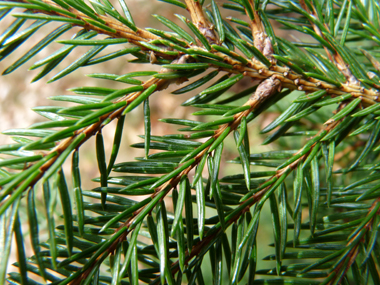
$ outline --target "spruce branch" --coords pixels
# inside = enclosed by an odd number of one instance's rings
[[[139,46],[139,42],[142,41],[146,42],[152,40],[159,39],[159,37],[145,30],[139,28],[135,26],[130,22],[128,27],[125,23],[125,21],[121,22],[114,19],[109,16],[105,15],[94,14],[98,20],[101,24],[105,25],[104,27],[97,25],[96,26],[96,22],[88,21],[92,19],[86,14],[73,7],[62,7],[53,1],[49,0],[43,0],[41,1],[47,5],[46,9],[35,9],[31,11],[40,13],[44,13],[50,15],[54,15],[59,16],[70,19],[78,19],[81,21],[74,23],[77,25],[87,29],[88,30],[92,30],[102,34],[108,35],[112,37],[119,38],[125,38],[130,42]],[[65,10],[69,10],[70,14],[65,13]],[[31,3],[26,0],[21,2],[27,3]],[[102,6],[101,3],[97,5]]]
[[[219,40],[216,35],[214,28],[214,27],[206,17],[205,15],[201,4],[200,1],[185,0],[186,5],[191,17],[192,22],[206,38],[210,45],[215,44],[219,44]],[[200,43],[197,44],[200,45]]]
[[[192,247],[191,252],[186,251],[186,256],[185,263],[188,264],[195,256],[197,261],[202,258],[208,248],[214,244],[226,230],[226,229],[234,223],[254,206],[258,206],[255,211],[259,213],[264,203],[292,172],[298,168],[304,168],[310,161],[310,154],[313,158],[316,152],[312,149],[321,146],[317,143],[339,126],[340,122],[330,120],[325,123],[325,128],[312,138],[310,139],[310,143],[302,149],[295,153],[292,158],[285,162],[283,167],[280,166],[274,175],[268,179],[257,188],[249,192],[241,199],[241,203],[230,213],[225,218],[225,227],[221,226],[222,222],[218,223],[207,232],[205,237]],[[348,241],[347,246],[352,254],[345,255],[350,262],[349,267],[354,260],[357,253],[357,246],[360,241],[357,237],[358,233]],[[278,88],[273,82],[264,81],[265,84],[260,85],[257,92],[251,98],[255,98],[259,100],[267,96],[260,95],[262,91],[267,94],[272,90],[272,92]],[[378,199],[373,204],[369,211],[371,219],[364,225],[365,231],[359,231],[361,236],[363,236],[367,230],[371,228],[375,212],[379,211]],[[331,274],[332,275],[325,279],[330,281],[327,284],[333,284],[337,272],[341,273],[340,278],[342,278],[349,268],[341,266],[346,263],[338,263],[338,265]],[[180,270],[179,261],[175,261],[171,266],[172,273],[173,275]],[[247,238],[238,246],[244,248]],[[301,272],[306,272],[314,267],[310,266]],[[356,242],[354,247],[349,246],[354,241]],[[266,88],[265,85],[273,86],[271,88]],[[197,263],[193,261],[190,267]],[[344,272],[340,272],[342,269]]]
[[[335,49],[333,54],[332,55],[328,47],[325,46],[324,49],[330,60],[333,62],[346,78],[348,84],[359,85],[360,85],[360,83],[357,78],[353,75],[349,68],[348,62],[347,64]],[[301,7],[309,14],[317,18],[317,14],[315,6],[311,3],[313,11],[310,11],[304,0],[301,0],[300,3]],[[315,23],[310,20],[310,23],[317,34],[318,36],[322,38],[328,42],[328,40],[323,34],[321,30]],[[327,29],[329,29],[328,26]],[[329,28],[332,29],[332,27]]]
[[[284,67],[274,64],[269,67],[257,60],[243,64],[230,56],[214,49],[209,51],[219,58],[223,58],[224,62],[233,66],[228,68],[219,66],[211,63],[210,65],[221,70],[233,73],[242,73],[247,76],[259,80],[263,80],[274,75],[281,81],[284,87],[294,90],[299,90],[307,92],[314,92],[320,90],[326,90],[328,94],[334,96],[346,93],[350,93],[355,97],[363,97],[363,101],[367,104],[371,105],[379,100],[378,91],[363,87],[360,82],[351,80],[350,72],[347,68],[347,64],[337,52],[333,53],[338,67],[348,79],[349,85],[334,82],[332,85],[326,77],[326,81],[315,74],[307,73],[299,73]],[[197,54],[196,50],[203,50],[197,46],[178,50],[178,53],[168,54],[166,49],[157,48],[154,43],[166,43],[162,38],[137,27],[135,32],[123,23],[118,23],[109,16],[98,15],[99,19],[112,29],[112,32],[101,28],[92,24],[87,21],[83,21],[83,27],[87,29],[118,38],[125,38],[131,43],[140,46],[143,50],[149,54],[153,53],[172,61],[178,57],[187,54],[193,56]],[[252,10],[252,28],[255,32],[257,41],[254,46],[273,62],[272,55],[273,52],[272,43],[270,39],[263,30],[263,26],[259,16],[254,17],[257,12],[250,1],[248,10]],[[190,13],[196,25],[200,25],[206,29],[207,33],[211,33],[210,23],[206,20],[199,3],[194,1],[189,0],[188,7]],[[71,7],[69,12],[74,14],[76,19],[88,18],[89,17]],[[66,18],[75,18],[55,11],[37,10],[32,10],[41,13],[51,13]],[[57,8],[57,4],[47,0],[44,0],[49,6]],[[206,38],[210,36],[210,43],[216,42],[215,37],[205,34]],[[167,43],[170,48],[177,49],[173,44]],[[290,61],[284,62],[289,66],[295,65]],[[201,57],[197,61],[205,61]],[[153,42],[153,45],[143,44]]]
[[[223,139],[240,125],[242,118],[244,118],[254,110],[259,107],[262,103],[281,90],[281,86],[280,81],[273,77],[262,82],[258,87],[256,91],[244,105],[250,107],[246,110],[238,113],[233,116],[233,120],[229,123],[221,126],[215,131],[213,136],[200,147],[183,159],[182,158],[183,164],[177,168],[181,170],[180,172],[170,179],[165,179],[163,184],[160,179],[150,187],[154,189],[154,193],[151,197],[151,201],[155,201],[157,203],[165,197],[169,192],[171,190],[177,186],[182,177],[186,176],[193,168],[199,164],[203,156],[209,155],[217,146],[214,142],[218,142],[218,138],[223,134]],[[151,209],[152,205],[149,203],[148,205],[142,207],[133,213],[129,219],[115,231],[114,235],[118,237],[98,259],[94,260],[94,264],[87,265],[85,271],[78,271],[82,274],[76,274],[76,279],[70,284],[74,285],[79,284],[88,277],[88,274],[103,260],[116,249],[120,242],[123,242],[129,233],[133,231],[137,224],[136,219],[140,221],[145,218],[142,214],[146,215],[149,213],[144,209],[149,206]],[[173,176],[170,172],[169,176]],[[159,197],[159,200],[154,198]]]
[[[269,59],[272,64],[276,64],[276,59],[272,56],[274,52],[273,49],[273,42],[274,38],[270,39],[266,32],[262,21],[259,12],[257,11],[257,7],[256,3],[252,0],[246,0],[242,1],[247,15],[250,19],[250,26],[252,31],[252,35],[254,40],[254,45],[265,57]]]
[[[340,256],[340,257],[333,267],[331,271],[322,284],[339,284],[355,261],[359,253],[359,246],[364,240],[367,233],[377,226],[375,223],[376,221],[376,215],[380,214],[379,210],[380,208],[380,200],[376,199],[368,210],[368,214],[362,223],[352,232],[348,238],[348,241],[345,248],[339,252],[343,253]],[[317,266],[317,263],[307,267],[301,272],[303,273],[307,272]],[[367,256],[363,263],[367,262],[371,254],[373,249],[371,249],[367,252]],[[329,257],[325,258],[329,260]]]
[[[143,85],[143,90],[126,95],[115,102],[113,110],[104,114],[99,117],[86,117],[84,123],[94,121],[94,118],[96,122],[78,130],[74,131],[73,135],[68,138],[63,140],[50,151],[47,152],[42,155],[42,160],[34,164],[31,164],[27,167],[32,170],[38,165],[38,173],[32,177],[34,179],[29,179],[19,186],[13,183],[3,188],[2,201],[0,204],[0,213],[3,213],[7,208],[16,199],[21,195],[23,191],[27,190],[38,182],[42,178],[46,181],[68,156],[73,151],[79,147],[90,138],[100,131],[107,124],[113,120],[118,118],[126,111],[130,111],[133,102],[137,102],[140,95],[144,94],[145,91],[154,86],[152,92],[161,90],[162,88],[166,88],[167,80],[155,78],[152,78]],[[44,142],[44,138],[39,141],[35,141],[31,144],[26,145],[23,149],[27,149]],[[82,121],[78,121],[77,124],[81,125]],[[8,199],[4,200],[9,194],[10,196]]]
[[[379,42],[378,26],[373,13],[378,8],[365,9],[359,1],[327,1],[322,5],[317,1],[274,1],[270,3],[282,9],[265,9],[269,1],[238,0],[224,6],[245,13],[249,18],[249,22],[231,17],[231,22],[239,25],[236,29],[222,19],[218,6],[212,0],[210,12],[200,1],[163,0],[190,12],[191,21],[182,16],[177,17],[191,30],[193,36],[173,22],[161,16],[155,17],[173,32],[137,28],[126,5],[121,3],[125,16],[121,16],[108,1],[92,2],[93,8],[82,2],[67,0],[28,0],[0,3],[0,19],[16,6],[28,11],[14,15],[18,18],[5,32],[0,40],[0,56],[5,58],[40,27],[49,22],[66,22],[4,72],[9,73],[26,61],[63,32],[76,25],[85,28],[72,39],[58,42],[65,44],[63,49],[33,66],[47,65],[39,78],[53,68],[75,47],[81,45],[94,46],[87,53],[53,78],[58,79],[82,66],[98,63],[130,53],[138,59],[134,62],[161,65],[161,72],[134,72],[120,76],[100,73],[90,76],[137,85],[119,90],[97,87],[73,89],[81,95],[102,95],[104,99],[75,96],[54,96],[59,100],[67,100],[81,105],[62,109],[46,108],[47,118],[59,117],[61,121],[45,122],[24,130],[9,130],[10,135],[41,137],[34,141],[18,137],[15,144],[0,148],[0,152],[21,157],[0,161],[1,215],[11,213],[10,232],[15,231],[19,249],[24,247],[17,209],[21,198],[28,189],[29,225],[38,224],[34,208],[33,185],[43,180],[50,240],[44,245],[49,251],[40,252],[37,229],[31,228],[35,257],[26,262],[22,250],[19,255],[20,274],[10,274],[10,281],[28,283],[27,270],[54,282],[59,280],[44,269],[49,269],[65,277],[59,284],[77,284],[100,281],[115,284],[123,283],[127,275],[133,285],[140,280],[149,283],[180,283],[184,272],[188,282],[203,281],[200,268],[204,255],[209,251],[216,285],[220,283],[224,252],[231,284],[240,282],[249,266],[248,284],[286,282],[304,284],[319,283],[306,278],[319,278],[326,284],[335,284],[347,278],[350,269],[355,283],[360,284],[357,263],[362,260],[360,270],[370,272],[375,283],[380,280],[376,269],[379,265],[372,255],[378,250],[379,208],[378,140],[380,132],[378,118],[379,96],[377,49],[371,45]],[[182,94],[208,83],[220,72],[227,73],[182,105],[204,108],[193,115],[221,116],[205,122],[172,118],[161,121],[185,126],[192,133],[155,136],[151,134],[149,96],[175,83],[179,84],[210,69],[208,74],[172,93]],[[293,91],[298,90],[303,92],[285,111],[279,103],[280,116],[263,129],[262,134],[277,129],[262,144],[267,144],[281,137],[280,150],[251,154],[247,123]],[[125,114],[144,102],[144,143],[133,145],[145,149],[145,157],[114,165],[120,144]],[[263,259],[277,261],[274,269],[256,270],[256,238],[261,211],[268,200],[274,232],[274,254]],[[96,136],[96,154],[100,177],[95,179],[101,187],[82,192],[78,164],[78,150],[91,136]],[[239,157],[231,161],[242,165],[242,174],[219,178],[224,141],[233,132]],[[285,26],[313,37],[318,43],[303,42],[291,43],[275,35],[267,18],[276,19]],[[66,181],[60,166],[73,151],[74,194],[78,207],[75,228]],[[106,164],[102,133],[102,128],[114,119],[118,121],[110,163]],[[246,77],[259,84],[215,103],[210,103]],[[56,229],[50,212],[55,206],[52,194],[57,187],[63,209],[64,224]],[[92,58],[108,45],[128,42],[134,47],[94,59]],[[287,136],[311,137],[298,147],[283,145]],[[164,200],[171,192],[173,199],[173,216],[167,214]],[[154,174],[154,176],[110,176],[111,171],[125,173]],[[98,275],[101,264],[109,266],[113,278]],[[19,34],[13,35],[27,19],[37,19],[34,23]],[[252,172],[250,166],[276,167],[274,171]],[[278,275],[277,279],[254,280],[254,274]],[[205,206],[215,209],[217,215],[205,221]],[[122,195],[148,195],[146,199],[137,202]],[[252,94],[244,104],[233,106],[227,104]],[[353,47],[360,42],[357,35],[362,36],[366,50]],[[338,104],[333,116],[323,107]],[[87,195],[101,202],[89,204],[82,199]],[[206,164],[209,176],[206,184],[201,174]],[[287,231],[294,228],[294,241],[288,241]],[[226,229],[232,225],[232,239],[228,240]],[[110,36],[106,39],[90,39],[98,34]],[[150,242],[137,241],[138,235],[144,235]],[[197,203],[197,218],[193,217],[193,202]],[[143,75],[151,78],[144,82],[134,78]],[[304,230],[310,230],[309,238],[301,239]],[[294,173],[293,187],[289,187],[289,175]],[[195,168],[195,175],[191,185],[188,176]],[[301,214],[309,209],[309,223]],[[150,269],[139,270],[139,261]],[[160,149],[165,151],[150,154],[150,149]],[[22,156],[23,151],[33,151],[33,155]],[[49,182],[55,180],[54,189],[49,190]],[[296,264],[285,264],[286,259],[295,260]],[[85,215],[85,211],[96,213],[94,217]],[[1,277],[5,274],[4,266],[0,265]],[[293,204],[288,201],[287,195],[293,196]],[[56,127],[64,127],[59,131],[48,130]],[[310,258],[317,258],[316,262],[308,264]],[[299,146],[299,139],[291,142]],[[197,192],[192,198],[191,189]]]
[[[251,78],[261,80],[273,78],[280,82],[282,86],[291,89],[297,89],[307,92],[313,92],[325,89],[328,94],[334,97],[347,93],[351,93],[353,97],[360,98],[365,107],[374,104],[378,99],[378,91],[366,89],[357,84],[343,85],[340,84],[336,85],[324,82],[311,76],[309,77],[295,73],[286,68],[274,65],[269,68],[261,63],[248,63],[244,65],[228,55],[213,50],[216,56],[223,58],[226,63],[232,65],[232,68],[221,68],[215,64],[209,64],[213,67],[236,74],[242,74]],[[43,173],[47,171],[61,155],[63,152],[66,157],[69,153],[64,151],[70,147],[76,148],[102,128],[103,121],[116,119],[123,111],[113,111],[102,116],[100,121],[95,124],[84,129],[75,131],[73,136],[63,141],[49,153],[47,155],[54,153],[53,158],[44,163],[40,169],[40,174],[30,183],[33,185],[42,177]],[[209,27],[209,23],[205,22],[203,13],[200,12],[200,6],[199,2],[189,1],[194,5],[190,9],[191,16],[202,26]],[[126,98],[122,98],[114,103],[120,103],[124,101],[129,104],[140,95],[142,91],[128,95]],[[135,33],[126,27],[126,30],[129,30],[128,35],[143,35],[147,37],[144,41],[153,39],[157,40],[156,36],[150,37],[151,33],[146,33],[139,30]],[[152,84],[163,85],[165,81],[154,78],[142,85],[145,91]],[[258,30],[263,28],[258,16],[253,25],[256,25]],[[78,18],[86,16],[74,9],[71,9],[70,12],[75,14]],[[109,20],[109,26],[112,26],[114,21],[111,18],[102,16],[104,21]],[[183,54],[180,58],[180,62],[186,62],[188,56]],[[136,38],[127,38],[135,44]],[[179,60],[174,59],[172,64],[177,64]],[[160,73],[166,73],[167,69],[163,69]],[[49,5],[55,6],[57,4],[49,2]],[[3,196],[10,193],[7,190]],[[59,14],[60,16],[67,17],[67,15]],[[77,138],[82,134],[84,138]],[[261,38],[257,34],[256,38]],[[140,46],[143,43],[139,41]],[[143,46],[149,49],[149,46]],[[98,28],[94,29],[99,32]],[[156,52],[158,51],[150,50]]]
[[[217,147],[218,137],[223,136],[223,138],[233,131],[240,125],[242,118],[246,117],[277,92],[281,91],[281,82],[275,77],[271,77],[260,84],[255,92],[244,105],[250,108],[234,115],[234,119],[229,123],[221,126],[217,129],[212,137],[197,149],[189,154],[182,160],[183,164],[177,168],[182,171],[173,177],[169,179],[164,178],[173,176],[171,173],[159,180],[150,187],[156,192],[151,196],[152,202],[156,196],[161,200],[173,189],[177,186],[182,177],[186,176],[193,168],[199,164],[203,156],[207,155]],[[294,154],[293,158],[283,164],[272,177],[265,182],[263,186],[250,192],[242,198],[240,206],[236,209],[226,219],[227,224],[223,227],[216,227],[216,230],[211,230],[212,234],[206,233],[206,237],[192,248],[191,254],[187,253],[186,262],[199,254],[203,248],[208,247],[210,242],[216,242],[215,237],[225,231],[225,229],[245,213],[254,205],[259,204],[259,209],[268,198],[278,187],[283,180],[295,169],[313,153],[313,148],[317,146],[318,142],[338,126],[341,120],[329,119],[325,124],[325,128],[318,133],[305,147]],[[119,244],[131,233],[136,225],[136,217],[139,221],[142,219],[141,214],[149,214],[143,209],[148,206],[143,206],[138,210],[122,225],[115,231],[115,235],[120,237],[111,244],[105,253],[99,258],[95,262],[99,263],[116,249]],[[86,279],[91,270],[99,265],[94,264],[89,266],[72,284],[79,284]],[[173,275],[179,270],[178,261],[171,266]],[[341,105],[339,109],[343,109],[345,105]],[[124,233],[120,236],[121,231]]]

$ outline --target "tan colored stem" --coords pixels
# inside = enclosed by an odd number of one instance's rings
[[[247,102],[245,105],[251,105],[250,109],[234,115],[235,120],[227,124],[220,126],[218,130],[215,131],[213,136],[209,139],[217,139],[227,127],[230,127],[230,133],[235,130],[239,126],[241,119],[249,114],[263,102],[268,99],[281,88],[280,82],[275,78],[269,78],[259,85],[255,92]],[[155,193],[151,196],[153,197],[162,191],[166,191],[166,195],[171,189],[175,188],[180,181],[181,177],[188,174],[192,169],[198,165],[204,155],[208,153],[210,145],[194,157],[195,161],[188,167],[167,182],[155,189]],[[146,207],[143,207],[138,210],[122,225],[115,231],[115,233],[126,227],[129,228],[137,216]],[[126,231],[121,238],[113,243],[104,254],[107,255],[114,251],[119,243],[126,238],[130,231]],[[79,284],[88,275],[92,268],[91,266],[88,270],[82,273],[81,277],[71,283],[71,285]],[[97,259],[99,260],[103,260],[104,255]]]
[[[254,194],[249,198],[240,204],[246,203],[249,199],[250,201],[247,207],[243,208],[240,212],[236,213],[235,217],[231,218],[230,222],[226,226],[230,225],[240,217],[259,201],[262,200],[261,199],[273,185],[272,183],[265,188],[259,191]],[[194,257],[205,247],[209,245],[212,240],[222,229],[219,230],[201,240],[196,244],[193,247],[190,254],[187,250],[186,253],[187,255],[185,261],[186,265]],[[268,179],[262,184],[264,184],[269,181],[275,177],[279,178],[284,175],[288,176],[291,172],[288,170],[293,170],[297,168],[307,158],[311,151],[310,151],[286,167],[276,171],[278,172]],[[331,131],[339,125],[339,122],[335,122],[328,125],[323,129],[329,132]],[[172,267],[176,266],[173,270],[172,271],[174,275],[179,269],[178,263],[178,260],[172,264],[171,268]],[[317,137],[322,130],[314,136]],[[299,151],[293,155],[297,155],[301,150],[299,150]],[[311,147],[313,147],[317,144],[315,144]]]
[[[191,18],[192,22],[206,38],[209,43],[212,44],[218,44],[219,41],[217,37],[215,32],[214,27],[208,20],[204,14],[202,7],[199,1],[189,0],[185,0],[187,6],[187,10],[189,11]]]
[[[213,67],[232,73],[242,73],[246,76],[254,79],[258,79],[262,81],[255,94],[250,98],[246,104],[251,106],[250,109],[235,115],[235,120],[228,124],[221,126],[214,134],[212,138],[216,139],[227,127],[231,127],[230,132],[234,131],[239,126],[241,119],[263,103],[267,99],[280,87],[296,90],[302,90],[308,93],[320,90],[326,90],[328,95],[333,96],[338,96],[346,93],[350,93],[355,97],[361,98],[364,105],[371,105],[379,101],[378,92],[373,90],[362,88],[358,82],[354,82],[348,86],[337,87],[331,84],[311,77],[306,79],[300,74],[295,73],[286,68],[274,64],[270,69],[258,62],[256,63],[249,62],[246,66],[226,55],[213,51],[211,52],[224,58],[224,62],[231,64],[233,66],[231,69],[221,68],[211,65]],[[115,30],[116,33],[109,32],[86,22],[83,26],[84,28],[114,37],[125,38],[133,44],[138,45],[141,40],[147,42],[160,38],[145,30],[139,29],[135,32],[112,18],[107,16],[99,16],[105,21],[107,26]],[[62,152],[66,149],[79,134],[87,134],[80,144],[86,141],[103,127],[103,122],[117,118],[122,114],[125,107],[100,117],[98,122],[92,125],[77,131],[73,136],[60,142],[54,149],[58,154],[46,163],[40,168],[41,174],[30,185],[34,185],[57,159]],[[215,34],[211,25],[204,16],[202,9],[199,3],[192,0],[186,0],[187,5],[193,22],[204,34],[210,43],[217,42]],[[157,188],[153,196],[162,191],[169,191],[165,188],[169,185],[173,188],[177,185],[181,177],[189,173],[191,169],[197,166],[203,155],[207,155],[208,147],[195,157],[194,163],[163,185]],[[165,87],[168,82],[164,80],[153,78],[143,85],[145,89],[153,84],[157,84],[160,89]],[[305,155],[284,169],[279,170],[276,176],[287,175],[286,169],[294,169],[308,155]],[[253,29],[259,39],[258,33],[264,33],[263,28],[259,21],[258,15],[252,25]],[[266,188],[252,195],[252,205],[259,201],[269,188]],[[127,95],[117,101],[123,100],[129,103],[136,99],[142,92],[137,92]],[[107,251],[105,254],[109,254],[116,248],[117,244],[125,238],[130,231],[126,231]],[[76,15],[77,19],[83,19],[89,17],[71,7],[70,11]],[[133,214],[134,216],[118,229],[130,226],[137,214],[141,212],[143,208]],[[333,122],[325,127],[331,131],[339,122]],[[80,278],[73,282],[74,285],[89,273],[85,272]],[[160,56],[176,60],[175,56],[161,55]],[[48,5],[57,5],[49,0],[44,0]],[[51,14],[67,17],[68,16],[57,13],[49,12]],[[47,13],[46,11],[37,11],[43,13]]]
[[[355,97],[361,97],[365,106],[371,105],[379,101],[379,92],[371,89],[364,88],[356,81],[341,87],[337,87],[321,80],[310,77],[306,79],[301,75],[289,70],[290,69],[274,64],[269,68],[257,61],[251,61],[245,65],[226,55],[218,52],[214,50],[213,53],[223,58],[224,62],[233,65],[232,69],[221,68],[218,66],[210,66],[232,73],[241,73],[256,80],[263,80],[270,77],[275,76],[281,81],[282,86],[294,90],[300,90],[308,93],[320,90],[326,90],[328,95],[333,96],[338,96],[346,93],[350,93]],[[152,40],[162,39],[161,38],[145,30],[138,28],[136,33],[123,24],[108,16],[97,15],[105,21],[107,26],[116,30],[116,34],[102,29],[86,22],[83,26],[84,28],[114,37],[128,39],[129,42],[138,46],[142,47],[143,51],[150,52],[146,47],[141,46],[140,41],[148,42]],[[186,0],[186,2],[194,24],[204,26],[205,28],[213,30],[203,13],[202,8],[199,3],[192,0]],[[258,14],[253,24],[251,23],[254,33],[264,33],[260,18]],[[78,19],[88,18],[87,16],[73,8],[69,10],[76,15]],[[68,16],[57,12],[37,11],[41,13],[57,15],[68,18]],[[158,53],[158,55],[166,59],[176,60],[176,56],[172,56]],[[346,72],[343,69],[348,67],[339,59],[339,67],[343,74]],[[59,6],[50,0],[44,0],[45,3],[59,7]],[[264,42],[263,49],[265,46],[265,37]],[[184,53],[179,52],[180,56]],[[27,0],[22,1],[28,3]]]
[[[330,50],[326,47],[324,47],[324,49],[330,60],[330,61],[334,63],[336,67],[340,70],[347,80],[348,84],[360,85],[360,83],[352,73],[350,70],[348,65],[338,53],[336,50],[335,53],[331,54]],[[314,5],[313,7],[313,11],[310,11],[304,0],[300,0],[301,7],[307,12],[315,16],[316,15],[316,11]],[[310,23],[317,34],[317,35],[326,40],[325,36],[324,36],[319,27],[312,22],[310,20]]]

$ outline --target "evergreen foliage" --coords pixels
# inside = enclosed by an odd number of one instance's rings
[[[77,95],[53,96],[53,100],[77,103],[74,107],[42,106],[33,109],[49,120],[23,129],[13,129],[2,132],[13,137],[14,144],[0,146],[0,196],[1,249],[0,280],[15,284],[39,284],[44,281],[54,284],[205,284],[202,263],[209,263],[214,284],[380,284],[380,188],[379,184],[380,84],[380,4],[375,0],[232,0],[224,3],[200,0],[162,0],[161,5],[176,5],[181,13],[174,22],[160,15],[153,16],[165,26],[165,30],[137,27],[133,19],[140,12],[129,10],[127,0],[112,3],[107,0],[0,0],[0,20],[10,17],[15,18],[0,36],[0,61],[12,54],[42,27],[53,22],[62,23],[3,71],[4,75],[25,67],[31,58],[55,40],[63,45],[60,49],[28,67],[41,70],[33,81],[49,76],[49,83],[60,79],[83,66],[93,65],[96,72],[89,77],[126,83],[125,89],[82,86],[71,90]],[[198,94],[183,102],[183,106],[199,108],[197,121],[178,118],[161,118],[162,123],[179,125],[178,133],[157,136],[151,127],[150,96],[157,96],[171,84],[180,84],[173,94],[184,94],[196,89]],[[118,156],[125,121],[134,108],[143,108],[144,134],[141,142],[130,147],[145,149],[146,156],[123,162]],[[94,179],[99,187],[82,190],[78,150],[95,136],[99,176]],[[272,254],[262,259],[257,257],[260,216],[266,203],[270,208],[273,232]],[[273,143],[274,151],[257,153],[251,149],[258,143],[249,140],[254,122],[276,106],[282,112],[260,132],[265,144]],[[134,56],[133,62],[142,64],[140,71],[115,75],[96,69],[96,65],[128,54]],[[112,154],[105,153],[102,131],[112,121],[117,121]],[[225,162],[222,157],[226,137],[234,138],[236,159]],[[13,237],[18,256],[18,272],[6,272]],[[88,51],[65,67],[59,64],[78,46],[88,46]],[[303,34],[302,41],[293,42],[275,35],[279,28]],[[220,176],[221,163],[233,163],[241,174]],[[226,91],[245,78],[251,78],[251,85],[235,94]],[[28,237],[22,231],[20,217],[25,202],[29,226]],[[23,242],[30,236],[34,256],[26,256]],[[43,197],[45,214],[36,212],[36,194]],[[63,173],[62,164],[71,159],[71,175]],[[121,46],[118,51],[97,55],[111,45]],[[47,224],[49,238],[41,238],[41,223]],[[242,15],[238,18],[224,16],[231,10]],[[149,64],[162,66],[159,72],[149,70]],[[54,207],[62,207],[62,216],[55,216]],[[52,76],[48,74],[58,65],[61,71]],[[143,194],[143,200],[133,199]]]

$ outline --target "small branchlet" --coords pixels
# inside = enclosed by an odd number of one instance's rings
[[[357,1],[271,1],[281,9],[266,8],[268,1],[240,0],[222,6],[248,14],[249,22],[231,17],[232,25],[224,21],[215,0],[209,8],[202,0],[162,0],[190,12],[190,19],[177,15],[188,30],[161,15],[154,16],[171,31],[136,27],[125,1],[119,0],[124,16],[108,1],[36,0],[0,1],[0,20],[16,7],[26,11],[14,14],[17,19],[0,36],[0,59],[4,59],[27,40],[40,27],[51,22],[65,23],[45,37],[7,69],[4,74],[10,73],[74,26],[83,28],[70,40],[57,40],[64,48],[33,65],[32,69],[43,67],[43,71],[36,78],[41,78],[54,68],[77,46],[91,46],[90,50],[52,79],[57,80],[81,67],[93,65],[126,55],[135,57],[131,62],[159,65],[161,70],[137,71],[122,75],[98,73],[89,76],[129,85],[123,89],[97,87],[82,87],[71,89],[76,95],[51,97],[79,104],[68,108],[51,106],[36,108],[37,112],[50,119],[22,130],[9,130],[4,133],[14,136],[15,144],[0,146],[0,152],[7,157],[0,160],[0,219],[7,230],[0,247],[5,248],[6,260],[14,232],[18,247],[19,273],[8,276],[11,282],[28,284],[29,271],[55,282],[74,285],[100,281],[120,285],[128,275],[131,284],[146,283],[181,283],[182,274],[186,272],[187,281],[203,283],[201,267],[203,255],[210,253],[215,284],[221,282],[221,268],[226,266],[232,284],[239,283],[249,267],[248,284],[255,284],[255,272],[263,276],[277,274],[277,279],[268,278],[261,282],[282,282],[310,284],[338,284],[344,276],[361,285],[358,271],[362,269],[377,283],[379,262],[375,259],[380,221],[378,142],[380,135],[379,63],[375,50],[365,51],[346,41],[372,46],[380,41],[374,7],[366,9]],[[177,134],[152,135],[150,96],[175,84],[179,85],[199,74],[199,78],[172,93],[181,94],[204,88],[182,105],[203,109],[192,116],[215,116],[206,120],[168,118],[160,121],[184,126]],[[145,149],[144,157],[115,164],[122,139],[124,121],[130,111],[143,104],[144,142],[131,146]],[[276,269],[256,270],[256,241],[261,210],[267,200],[270,205],[274,234],[274,254],[264,259],[276,260]],[[92,136],[96,136],[96,155],[100,176],[94,179],[100,186],[88,191],[81,191],[79,150]],[[269,112],[280,112],[279,116],[260,131],[263,136],[272,131],[262,142],[280,150],[258,153],[256,133],[253,150],[249,122],[280,100],[284,100]],[[49,231],[48,250],[41,253],[39,237],[33,192],[41,179],[43,183],[43,196]],[[238,156],[229,162],[240,164],[240,173],[221,178],[224,141],[233,132]],[[34,258],[26,259],[18,208],[24,195],[28,197],[28,215]],[[291,29],[311,35],[317,42],[291,42],[276,36],[268,19],[274,19]],[[61,167],[72,151],[76,214],[72,214],[69,190]],[[102,129],[116,118],[117,122],[110,161],[107,165]],[[55,191],[59,192],[63,210],[63,223],[55,229]],[[104,47],[123,44],[121,50],[94,58]],[[173,198],[174,218],[165,211],[170,192]],[[291,102],[285,97],[295,89],[304,93]],[[59,282],[56,276],[44,274],[46,268],[65,276]],[[243,88],[247,81],[249,77],[252,86],[231,95],[229,91]],[[206,216],[206,207],[216,208],[217,216]],[[97,276],[101,266],[111,270],[111,274]],[[0,264],[0,283],[7,272],[4,264]],[[294,229],[293,241],[287,240],[291,224]],[[289,266],[282,263],[286,258],[299,262]],[[146,242],[137,238],[141,233],[150,240]],[[133,195],[146,195],[143,200],[133,199]],[[232,104],[245,97],[245,104]],[[328,106],[338,105],[333,114]],[[193,218],[194,202],[198,214]],[[226,230],[231,225],[232,239]],[[307,230],[309,238],[300,239]],[[85,196],[91,197],[91,203],[86,203]],[[144,82],[135,77],[146,76]],[[141,270],[141,263],[150,268]],[[364,55],[369,61],[360,62]],[[26,28],[30,20],[37,20]],[[316,262],[305,266],[313,258]],[[203,177],[207,167],[208,178]]]
[[[350,69],[348,64],[344,61],[341,55],[335,50],[335,51],[331,56],[331,52],[328,47],[324,47],[324,49],[329,58],[336,66],[342,73],[346,78],[349,85],[360,85],[360,83],[357,78],[353,75]],[[314,11],[310,11],[309,7],[306,5],[305,0],[300,0],[300,4],[302,8],[303,9],[308,13],[316,17],[316,9],[314,5],[312,6]],[[314,22],[310,21],[310,23],[317,34],[320,37],[328,42],[328,38],[327,40],[320,29]]]
[[[200,1],[186,0],[185,1],[192,20],[192,22],[205,37],[209,43],[210,45],[215,44],[219,44],[219,41],[212,23],[210,23],[204,14],[203,9],[200,3]]]

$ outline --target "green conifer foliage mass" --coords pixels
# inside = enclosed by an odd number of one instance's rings
[[[75,95],[52,94],[51,100],[73,102],[68,108],[56,103],[52,106],[29,106],[47,120],[25,128],[5,130],[3,134],[11,136],[14,143],[0,146],[0,284],[170,284],[245,284],[380,284],[380,143],[380,3],[375,0],[179,0],[161,0],[157,15],[148,15],[163,29],[138,27],[134,20],[145,12],[129,9],[128,0],[0,0],[0,19],[3,23],[0,38],[0,61],[16,55],[17,60],[2,69],[5,76],[18,69],[39,69],[33,80],[65,81],[65,76],[90,64],[95,72],[89,75],[97,84],[70,89]],[[183,96],[182,107],[194,111],[195,120],[161,117],[161,124],[178,125],[178,133],[157,136],[152,121],[158,119],[150,109],[149,98],[176,84],[172,96]],[[121,146],[125,147],[123,131],[136,107],[142,110],[139,120],[145,124],[141,142],[129,147],[144,149],[145,157],[122,157],[118,154]],[[88,144],[91,137],[95,143],[95,154],[99,175],[95,177],[81,177],[80,149]],[[112,60],[125,60],[126,55],[141,68],[126,74],[111,74],[97,65]],[[107,152],[102,132],[113,120],[116,125],[111,153]],[[273,229],[273,236],[266,240],[260,239],[263,218]],[[34,45],[30,45],[30,38],[49,25],[54,28]],[[40,57],[38,52],[57,41],[61,47],[46,57]],[[178,13],[170,20],[159,13],[172,4]],[[85,52],[67,64],[61,62],[80,46]],[[120,90],[101,86],[104,80],[125,84]],[[98,185],[92,189],[83,189],[81,179],[92,180]],[[13,268],[7,265],[13,251],[18,256]],[[258,151],[260,144],[271,145],[271,151]],[[266,246],[271,254],[263,257],[257,253]],[[226,175],[222,170],[227,166],[236,172]],[[71,164],[71,173],[62,167],[64,162]],[[267,123],[255,134],[264,117]],[[42,200],[44,212],[35,210]],[[27,53],[19,52],[18,47],[28,47]],[[28,255],[29,244],[34,254]]]

